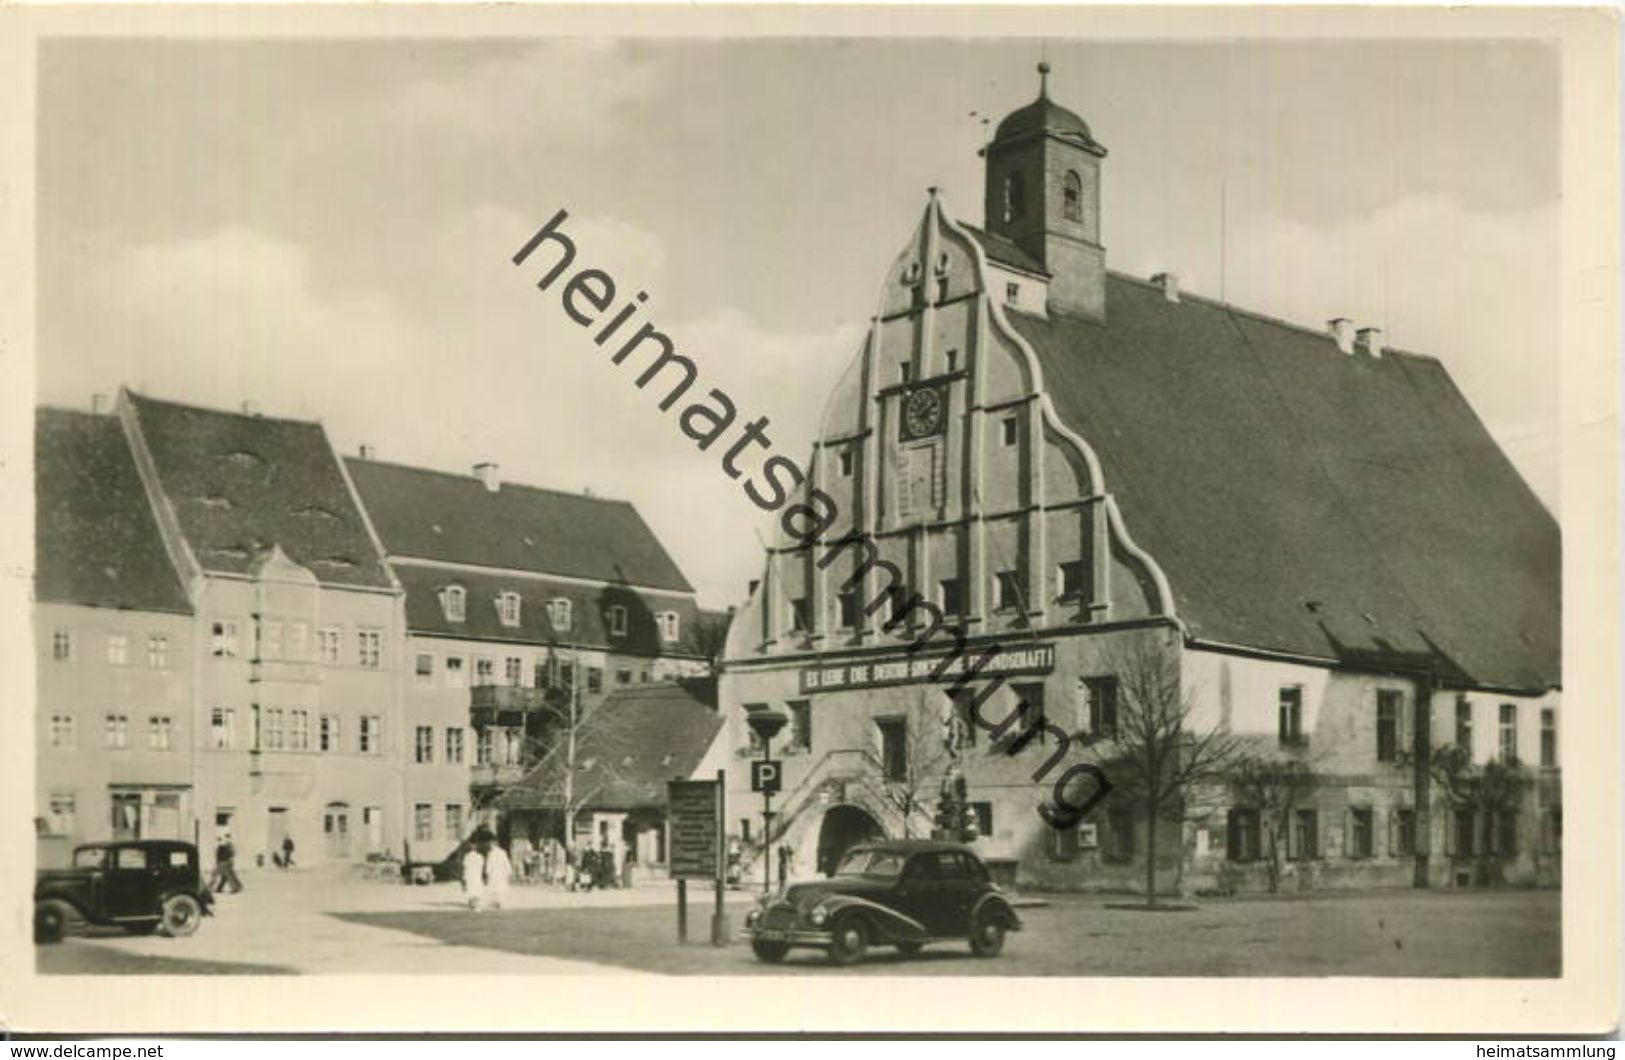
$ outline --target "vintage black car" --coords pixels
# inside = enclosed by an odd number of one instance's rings
[[[174,937],[191,935],[212,906],[212,897],[202,882],[197,848],[189,843],[162,839],[84,844],[75,848],[70,868],[41,870],[36,877],[34,929],[35,942],[47,943],[59,941],[70,922],[120,926],[134,933],[146,934],[155,931]]]
[[[916,840],[892,840],[863,843],[847,852],[830,879],[792,884],[778,894],[764,899],[746,916],[745,925],[756,957],[771,964],[782,960],[792,947],[822,948],[836,964],[851,964],[861,959],[871,945],[891,945],[907,957],[929,942],[968,941],[973,953],[989,958],[1001,953],[1006,933],[1023,926],[1007,898],[991,880],[986,866],[972,851],[956,843]]]

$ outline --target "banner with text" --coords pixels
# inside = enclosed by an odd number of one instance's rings
[[[948,684],[958,680],[967,668],[975,669],[982,653],[968,653],[952,656],[948,652],[930,655],[906,656],[878,661],[856,661],[802,668],[800,672],[800,688],[803,693],[815,693],[934,681]],[[1049,674],[1054,668],[1054,643],[1039,643],[1013,647],[1001,647],[995,656],[975,671],[979,680],[1000,675],[1009,676]]]

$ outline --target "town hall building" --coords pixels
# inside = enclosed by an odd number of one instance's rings
[[[1109,154],[1083,119],[1049,98],[1046,84],[1036,100],[1006,116],[985,148],[984,223],[956,221],[933,190],[914,231],[882,276],[881,308],[829,401],[809,465],[808,484],[835,500],[839,517],[814,547],[781,536],[730,629],[720,695],[731,750],[729,823],[759,875],[763,849],[789,848],[793,875],[829,870],[846,847],[868,836],[930,835],[943,786],[962,778],[977,851],[1018,883],[1086,889],[1143,889],[1147,856],[1155,858],[1158,887],[1222,891],[1283,887],[1473,885],[1493,881],[1554,883],[1561,877],[1559,527],[1496,444],[1437,359],[1389,347],[1379,330],[1339,320],[1307,328],[1185,292],[1172,273],[1137,279],[1107,269],[1099,193]],[[1137,691],[1169,674],[1187,737],[1221,736],[1237,750],[1230,762],[1291,766],[1311,778],[1285,807],[1264,804],[1234,776],[1211,776],[1158,816],[1154,851],[1144,805],[1121,783],[1079,821],[1058,828],[1039,816],[1055,778],[1073,762],[1109,766],[1122,752]],[[762,754],[746,719],[768,710],[790,719],[770,747],[784,775],[767,835],[745,762]],[[922,660],[952,649],[956,630],[968,661],[1000,649],[980,678],[955,692],[953,671],[908,664],[915,639],[931,636]],[[1016,742],[970,725],[970,708],[997,723],[1020,706],[1059,730]],[[910,596],[933,603],[946,622],[933,630]]]

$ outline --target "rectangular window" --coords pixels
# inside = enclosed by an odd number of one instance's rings
[[[1499,709],[1499,757],[1504,763],[1517,759],[1517,705],[1509,703],[1502,703]]]
[[[489,686],[495,684],[495,663],[492,657],[480,655],[474,657],[474,687],[480,687]]]
[[[1515,857],[1518,851],[1517,832],[1517,813],[1512,811],[1499,811],[1491,815],[1491,823],[1489,840],[1492,846],[1490,853],[1504,857]]]
[[[997,571],[995,590],[995,607],[999,610],[1019,609],[1021,605],[1021,595],[1018,573],[1012,570]]]
[[[1285,686],[1279,689],[1278,708],[1278,744],[1284,747],[1294,747],[1303,744],[1302,717],[1303,690],[1301,686]]]
[[[675,612],[667,611],[657,615],[662,641],[668,643],[676,643],[680,638],[680,616]]]
[[[51,717],[49,733],[49,744],[52,748],[68,750],[76,749],[76,721],[73,715],[67,714],[55,714]]]
[[[1005,302],[1012,306],[1018,304],[1020,289],[1019,284],[1011,282],[1006,284],[1005,289]]]
[[[335,714],[324,714],[320,717],[319,748],[321,752],[336,752],[340,750],[342,737],[339,716]]]
[[[420,684],[428,684],[432,682],[434,666],[434,656],[429,653],[416,653],[415,658],[414,672],[416,681]]]
[[[260,654],[263,659],[278,660],[283,657],[283,646],[282,625],[280,621],[272,620],[265,620],[261,622],[260,631],[261,638],[260,643],[261,649]]]
[[[70,662],[74,659],[75,640],[73,631],[65,629],[55,629],[52,635],[52,657],[55,662]]]
[[[632,682],[632,674],[630,669],[621,668],[616,670],[616,677],[617,685],[622,686],[629,686]]]
[[[167,715],[149,716],[148,737],[148,745],[150,750],[167,751],[172,749],[172,718]]]
[[[1349,833],[1346,854],[1350,859],[1366,859],[1373,856],[1373,811],[1369,808],[1354,808],[1349,811]]]
[[[266,708],[263,714],[263,727],[262,732],[263,746],[268,750],[283,750],[284,742],[283,720],[284,712],[281,708]]]
[[[1084,563],[1080,560],[1062,562],[1057,568],[1058,598],[1063,601],[1082,598],[1084,588]]]
[[[1118,707],[1119,685],[1118,678],[1114,676],[1096,676],[1082,679],[1088,714],[1088,732],[1096,738],[1114,738],[1118,730]]]
[[[1077,824],[1063,828],[1049,827],[1042,829],[1048,838],[1046,853],[1051,861],[1060,862],[1071,862],[1077,858],[1079,851],[1079,836]]]
[[[604,677],[604,672],[601,667],[593,666],[587,668],[586,691],[590,694],[599,694],[603,691]]]
[[[128,716],[124,714],[115,714],[111,713],[106,715],[105,724],[106,747],[113,749],[126,749],[128,745]]]
[[[414,807],[414,826],[413,833],[414,841],[425,842],[432,841],[434,837],[433,822],[433,805],[428,803],[416,803]]]
[[[860,620],[859,613],[859,598],[856,590],[845,590],[838,594],[838,604],[840,627],[846,629],[854,629],[858,627]]]
[[[427,764],[433,762],[433,728],[429,726],[417,726],[415,733],[415,761],[419,764]]]
[[[1455,708],[1455,745],[1471,754],[1473,721],[1472,702],[1464,695],[1459,695],[1456,701]]]
[[[68,836],[77,833],[77,817],[76,794],[59,792],[50,795],[47,823],[50,834],[60,836]]]
[[[319,659],[322,664],[335,666],[340,664],[341,656],[341,641],[340,630],[333,628],[318,629],[317,638]]]
[[[1454,844],[1452,852],[1455,856],[1462,857],[1474,856],[1478,849],[1476,840],[1477,824],[1475,812],[1469,809],[1454,810],[1452,823]]]
[[[382,664],[381,647],[381,632],[373,630],[358,631],[358,662],[361,667],[367,669],[380,669]]]
[[[364,754],[380,754],[383,750],[381,717],[377,715],[364,715],[360,718],[359,737],[359,751]]]
[[[215,749],[231,749],[234,745],[234,712],[232,708],[216,707],[211,709],[210,726],[210,744]]]
[[[810,601],[805,597],[799,597],[790,600],[792,630],[796,632],[805,632],[812,629]]]
[[[946,369],[948,373],[952,373],[957,370],[958,362],[958,353],[957,349],[948,349],[945,354]]]
[[[1377,697],[1376,757],[1379,761],[1392,762],[1396,760],[1399,747],[1400,707],[1401,693],[1393,690],[1378,690]]]
[[[310,750],[309,712],[305,710],[290,710],[290,723],[288,744],[290,750],[303,752]]]
[[[905,718],[882,718],[875,721],[880,740],[880,757],[885,779],[893,781],[906,780],[908,773],[907,722]]]
[[[453,656],[447,656],[444,662],[445,668],[446,686],[452,688],[463,688],[465,683],[464,661],[461,657]]]
[[[445,760],[448,764],[461,765],[464,761],[464,729],[460,727],[448,727],[445,731]]]
[[[446,838],[453,840],[458,840],[463,836],[464,813],[464,807],[457,803],[448,803],[445,808]]]
[[[1045,719],[1045,687],[1041,682],[1011,683],[1010,688],[1019,706],[1020,712],[1019,729],[1013,729],[1006,739],[1022,739],[1032,730],[1036,729],[1038,744],[1047,744],[1047,731],[1040,727]]]
[[[1000,424],[1001,444],[1006,447],[1012,447],[1016,445],[1019,437],[1019,422],[1016,416],[1008,415],[1001,419]]]
[[[124,634],[110,634],[107,639],[107,660],[110,665],[122,666],[128,664],[128,637]]]
[[[1557,735],[1555,715],[1555,709],[1541,709],[1540,762],[1541,767],[1552,768],[1556,766],[1557,748]]]
[[[855,455],[852,450],[848,449],[840,452],[839,457],[839,466],[841,477],[852,477],[855,467]]]
[[[236,658],[237,650],[241,649],[241,637],[237,631],[237,622],[220,619],[211,632],[210,641],[210,652],[217,658]]]
[[[516,687],[522,684],[523,660],[518,657],[507,657],[504,661],[504,680],[507,685]]]
[[[967,805],[975,820],[978,836],[992,836],[994,824],[993,804],[989,801],[971,801]]]
[[[564,690],[569,691],[573,689],[575,680],[575,663],[567,661],[560,661],[558,666],[559,682],[559,687]]]
[[[1406,808],[1393,810],[1391,830],[1390,851],[1396,857],[1411,857],[1415,855],[1416,845],[1416,818],[1414,810]]]
[[[476,765],[483,766],[490,766],[493,761],[493,748],[494,744],[493,731],[489,728],[476,728]]]
[[[556,632],[568,632],[571,626],[573,618],[571,601],[566,598],[555,598],[547,604],[550,623]]]
[[[812,724],[810,700],[790,700],[788,704],[790,715],[790,747],[808,750],[812,748]]]
[[[912,381],[913,377],[913,365],[906,361],[899,364],[899,373],[901,381],[905,383]]]
[[[1132,807],[1120,804],[1110,804],[1106,814],[1106,826],[1101,853],[1102,859],[1108,862],[1121,863],[1131,861],[1134,855],[1135,817]]]
[[[163,670],[169,669],[170,663],[170,638],[166,635],[155,634],[149,635],[147,644],[149,668]]]
[[[1234,862],[1252,862],[1259,860],[1260,850],[1259,812],[1255,809],[1240,807],[1230,809],[1227,818],[1227,860]]]
[[[1318,811],[1311,809],[1298,809],[1293,813],[1292,830],[1291,857],[1297,860],[1311,860],[1319,857],[1319,822]]]
[[[608,614],[609,620],[609,631],[612,636],[622,637],[627,634],[628,624],[627,609],[619,604],[609,608]]]
[[[958,577],[939,580],[938,593],[938,599],[940,608],[945,616],[952,617],[961,615],[963,610],[962,583]]]

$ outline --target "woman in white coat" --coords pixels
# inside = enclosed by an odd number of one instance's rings
[[[512,877],[512,864],[508,854],[499,843],[491,843],[485,862],[486,876],[486,899],[491,908],[501,908],[507,897],[509,887]]]
[[[470,909],[478,911],[484,907],[487,899],[488,889],[486,881],[487,869],[487,856],[482,850],[483,843],[478,843],[470,846],[462,860],[462,884],[466,900]]]

